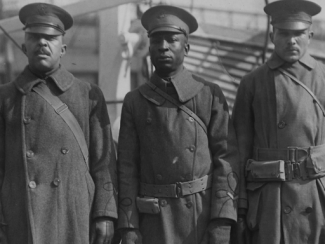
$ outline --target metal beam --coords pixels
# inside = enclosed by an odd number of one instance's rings
[[[65,10],[69,12],[73,17],[78,16],[89,13],[99,11],[110,8],[115,7],[119,5],[130,3],[138,3],[142,1],[143,0],[93,0],[91,1],[83,1],[68,5],[63,6]],[[17,15],[13,17],[1,20],[0,21],[0,25],[4,29],[9,33],[17,31],[22,29],[22,24],[19,19]]]

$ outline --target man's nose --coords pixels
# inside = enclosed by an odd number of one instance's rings
[[[289,45],[293,45],[296,44],[296,40],[295,36],[289,36],[288,39],[288,43]]]
[[[38,41],[39,45],[43,46],[47,46],[47,42],[45,38],[44,37],[40,37]]]
[[[167,41],[166,40],[162,40],[160,43],[160,45],[159,50],[164,51],[169,49],[169,45]]]

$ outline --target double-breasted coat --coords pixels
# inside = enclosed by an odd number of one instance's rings
[[[244,77],[240,84],[234,108],[233,117],[238,140],[241,162],[243,172],[247,160],[253,158],[253,148],[262,148],[281,149],[289,147],[299,147],[308,148],[325,144],[325,118],[320,108],[307,91],[291,79],[279,72],[278,68],[281,68],[304,83],[316,96],[322,105],[325,106],[325,66],[321,63],[316,61],[307,53],[297,62],[293,64],[286,63],[274,53],[268,62]],[[242,186],[246,185],[248,200],[247,224],[253,235],[253,243],[276,244],[308,243],[313,244],[324,243],[325,237],[325,178],[307,179],[297,178],[291,181],[281,182],[242,182]],[[320,174],[324,176],[325,162],[325,151],[314,157],[312,150],[310,150],[312,164],[305,166],[311,168],[316,167]],[[244,200],[239,208],[247,208]]]
[[[217,86],[193,75],[185,69],[171,79],[172,87],[166,87],[166,82],[154,73],[150,81],[186,106],[199,116],[207,127],[207,134],[194,119],[154,91],[146,84],[127,94],[124,101],[122,112],[118,151],[119,205],[119,228],[139,228],[142,235],[144,244],[154,243],[158,244],[177,243],[196,244],[200,242],[210,220],[218,218],[224,218],[236,220],[238,171],[237,170],[238,156],[235,144],[234,132],[229,116],[227,103],[221,89]],[[173,184],[198,179],[209,174],[213,175],[212,188],[190,195],[178,198],[158,197],[159,201],[160,213],[156,214],[139,213],[136,204],[136,198],[139,194],[139,183],[143,183],[159,185]]]
[[[29,71],[27,66],[16,80],[0,87],[0,173],[1,195],[1,225],[5,228],[10,244],[74,244],[89,243],[89,224],[92,219],[101,216],[109,216],[117,219],[117,207],[115,190],[116,184],[115,168],[116,162],[110,127],[110,123],[103,94],[97,86],[79,80],[62,67],[45,80],[40,79]],[[86,164],[78,144],[71,130],[63,120],[45,100],[31,89],[40,82],[46,82],[52,93],[56,94],[67,105],[78,121],[83,131],[89,150],[89,170]]]

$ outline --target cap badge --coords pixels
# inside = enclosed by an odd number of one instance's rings
[[[46,15],[47,13],[47,7],[45,5],[41,4],[40,4],[38,8],[38,11],[39,15]]]
[[[166,14],[164,12],[160,12],[162,13],[158,14],[157,19],[162,19],[166,17]]]

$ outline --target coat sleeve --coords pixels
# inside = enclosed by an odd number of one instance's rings
[[[90,112],[89,123],[89,164],[90,172],[95,184],[95,193],[93,205],[92,216],[94,218],[104,216],[115,218],[117,218],[117,187],[116,164],[116,158],[113,139],[112,140],[111,126],[104,97],[101,91],[98,87],[93,87],[92,92],[96,93],[91,96],[96,98]]]
[[[118,168],[119,190],[119,209],[118,228],[139,228],[139,214],[136,205],[136,198],[138,194],[139,182],[139,169],[140,151],[139,140],[135,124],[133,111],[132,110],[132,100],[129,92],[125,97],[121,116],[121,122],[118,146]]]
[[[254,135],[254,118],[252,106],[252,97],[248,84],[247,80],[244,78],[241,82],[238,90],[234,107],[233,114],[233,118],[234,126],[237,138],[240,157],[240,185],[239,204],[238,208],[247,209],[247,196],[246,192],[245,171],[245,166],[248,159],[252,157],[252,151]]]
[[[218,86],[214,87],[210,122],[208,128],[208,134],[210,150],[211,150],[214,167],[213,175],[211,215],[211,219],[220,218],[227,218],[236,221],[237,219],[237,206],[239,173],[238,172],[239,167],[238,166],[239,161],[237,148],[237,144],[233,127],[229,113],[226,100],[221,90]]]
[[[2,189],[3,179],[4,181],[5,167],[5,124],[1,109],[1,106],[0,109],[0,189]],[[4,218],[2,207],[2,199],[0,199],[0,226],[5,225],[6,225],[6,222]]]

